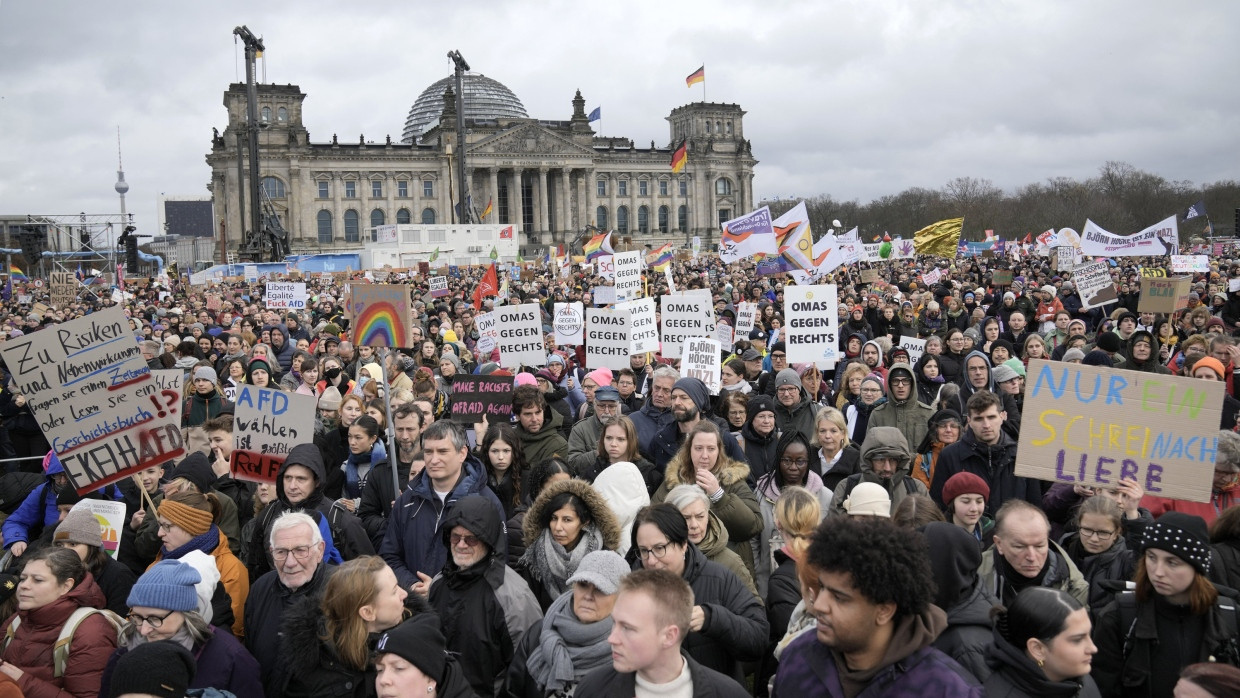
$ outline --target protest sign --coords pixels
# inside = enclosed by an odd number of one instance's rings
[[[476,345],[478,355],[488,355],[494,350],[496,341],[498,337],[498,329],[496,325],[496,320],[493,312],[479,313],[475,318],[475,325],[479,334],[479,339]]]
[[[615,278],[614,284],[616,297],[616,302],[622,302],[638,298],[641,294],[642,280],[641,276],[642,256],[641,250],[614,254]]]
[[[1114,235],[1102,229],[1087,219],[1081,238],[1080,250],[1083,255],[1107,257],[1136,256],[1160,256],[1178,253],[1178,229],[1176,216],[1172,216],[1131,236]]]
[[[258,281],[258,272],[257,265],[248,264],[243,266],[243,277],[246,282],[254,283]]]
[[[634,354],[659,351],[659,335],[656,321],[655,302],[653,298],[644,298],[620,304],[615,307],[620,310],[629,312],[630,316],[629,331],[630,353]]]
[[[233,424],[234,445],[230,460],[231,473],[235,479],[272,484],[289,451],[300,443],[309,443],[313,440],[317,401],[311,396],[244,384],[238,387]]]
[[[593,298],[595,306],[614,305],[616,302],[616,290],[614,286],[597,286],[592,289]]]
[[[512,397],[514,382],[511,376],[459,374],[453,378],[451,416],[452,421],[468,424],[480,423],[486,417],[489,423],[508,423],[511,417]]]
[[[1223,383],[1180,377],[1034,359],[1030,363],[1016,462],[1015,474],[1049,481],[1112,488],[1122,479],[1134,479],[1151,496],[1210,502],[1224,391]]]
[[[175,392],[180,395],[185,395],[184,388],[186,376],[186,371],[178,368],[172,369],[164,369],[150,371],[154,380],[158,391],[170,390]]]
[[[769,207],[764,206],[759,209],[723,223],[720,238],[720,257],[723,262],[730,263],[759,253],[773,255],[778,253],[777,242]]]
[[[308,296],[305,282],[267,282],[265,286],[264,300],[267,309],[305,309],[307,304]]]
[[[1228,292],[1236,292],[1240,291],[1240,278],[1234,278],[1228,280]]]
[[[783,330],[789,363],[833,361],[838,359],[838,321],[837,290],[835,285],[818,285],[814,286],[786,286],[784,300],[786,324]]]
[[[1209,257],[1206,255],[1172,255],[1171,260],[1170,271],[1177,274],[1190,273],[1206,273],[1210,272]]]
[[[77,297],[77,280],[73,273],[54,271],[49,273],[49,285],[50,301],[53,306],[63,309],[75,302]]]
[[[217,294],[206,294],[206,306],[209,311],[216,312],[221,311],[223,302],[221,297]]]
[[[609,308],[587,308],[586,313],[586,366],[591,369],[606,368],[617,370],[629,367],[629,333],[630,317],[628,312]]]
[[[731,352],[734,346],[734,331],[731,325],[724,323],[719,323],[716,327],[715,340],[720,343],[720,351]]]
[[[536,302],[514,306],[501,306],[493,311],[498,329],[497,343],[500,355],[500,365],[505,368],[516,369],[523,365],[530,366],[542,366],[546,364],[547,357],[542,338],[541,308]]]
[[[718,394],[721,386],[721,355],[719,343],[715,340],[701,337],[691,337],[684,339],[681,364],[681,376],[697,378],[705,384],[711,394]]]
[[[556,337],[556,346],[577,345],[583,344],[584,320],[583,304],[579,302],[572,303],[554,303],[555,313],[553,320],[553,326]]]
[[[1083,309],[1092,309],[1118,300],[1118,293],[1110,274],[1109,265],[1105,262],[1096,262],[1073,268],[1073,280],[1082,303]]]
[[[604,255],[597,258],[598,272],[601,277],[607,280],[613,280],[615,273],[614,255]]]
[[[860,274],[861,280],[863,284],[873,284],[882,282],[882,275],[880,270],[872,269],[861,269]]]
[[[1167,276],[1167,270],[1162,268],[1148,267],[1141,267],[1140,274],[1143,277],[1163,278]]]
[[[398,236],[398,230],[397,225],[391,224],[386,225],[381,225],[374,228],[376,236],[376,242],[383,243],[392,243],[397,242]]]
[[[114,306],[95,313],[4,342],[0,351],[15,384],[14,393],[23,395],[53,450],[57,453],[75,489],[83,494],[146,468],[181,458],[185,453],[180,427],[182,400],[180,393],[159,391],[120,306]]]
[[[942,273],[940,269],[936,267],[931,271],[922,274],[922,281],[926,286],[931,286],[939,283]]]
[[[1141,290],[1138,306],[1138,312],[1171,313],[1187,307],[1188,295],[1190,291],[1191,279],[1187,277],[1159,278],[1150,277],[1141,277]]]
[[[450,294],[448,286],[448,278],[441,276],[430,277],[429,284],[430,296],[437,298],[446,296]]]
[[[996,286],[1010,286],[1013,281],[1013,272],[1010,270],[994,270],[992,274],[992,284]]]
[[[747,338],[749,334],[753,329],[757,312],[757,307],[756,303],[748,302],[741,302],[737,308],[736,323],[735,331],[737,336]]]
[[[71,511],[85,510],[91,513],[100,525],[102,541],[102,550],[113,559],[117,559],[122,533],[128,522],[126,514],[126,505],[124,501],[89,499],[82,499],[72,506]]]
[[[683,344],[688,337],[712,337],[715,330],[712,296],[707,292],[669,296],[662,296],[660,300],[660,337],[662,344],[662,355],[666,358],[675,359],[681,357],[680,352]]]
[[[409,289],[407,285],[362,284],[353,283],[350,287],[349,299],[347,305],[351,319],[350,334],[355,345],[377,347],[411,347],[413,343],[411,332],[413,325],[413,315]]]
[[[908,352],[909,356],[910,365],[916,364],[925,351],[926,343],[926,339],[920,339],[904,335],[901,338],[898,346]]]
[[[670,264],[664,268],[664,273],[666,282],[668,286],[669,293],[675,294],[677,292]]]
[[[1063,245],[1055,248],[1056,271],[1066,271],[1071,269],[1074,265],[1075,248],[1068,245]]]

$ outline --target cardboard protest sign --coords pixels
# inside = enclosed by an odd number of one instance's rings
[[[476,347],[477,353],[482,356],[487,356],[494,350],[496,341],[498,338],[498,330],[494,313],[492,312],[478,314],[475,318],[475,325],[479,333],[479,337]]]
[[[1151,267],[1141,267],[1140,271],[1141,277],[1147,277],[1164,278],[1168,276],[1166,269]]]
[[[1141,290],[1138,306],[1138,312],[1170,313],[1186,308],[1191,285],[1191,279],[1187,277],[1165,278],[1141,277]]]
[[[992,274],[992,283],[996,286],[1009,286],[1012,284],[1014,276],[1012,270],[995,270]]]
[[[757,304],[750,302],[741,302],[737,308],[735,332],[738,337],[747,338],[754,327],[757,311]]]
[[[1073,280],[1082,303],[1083,309],[1092,309],[1118,300],[1118,292],[1110,275],[1109,264],[1100,261],[1076,267],[1073,271]]]
[[[511,416],[514,379],[510,376],[458,374],[453,380],[451,415],[452,421],[467,424],[480,423],[485,415],[489,423],[508,423]]]
[[[642,251],[630,251],[613,255],[615,267],[614,284],[617,303],[638,298],[641,294],[642,282],[641,274],[642,260]]]
[[[80,509],[88,511],[94,516],[100,525],[102,537],[102,550],[113,559],[117,559],[119,549],[121,541],[121,534],[128,522],[126,514],[126,505],[124,501],[88,499],[82,499],[72,506],[71,511],[75,511]]]
[[[258,270],[256,265],[248,264],[243,266],[243,277],[245,281],[253,283],[258,281]]]
[[[430,278],[429,288],[431,296],[437,298],[449,295],[448,281],[447,277],[436,276]]]
[[[411,347],[413,343],[411,331],[413,326],[413,312],[409,289],[407,285],[355,284],[350,284],[350,292],[347,306],[351,320],[350,334],[354,344],[358,346],[385,347]]]
[[[305,309],[307,304],[308,296],[305,282],[267,282],[265,286],[264,301],[267,309]]]
[[[713,336],[715,329],[712,295],[708,292],[688,294],[662,296],[660,300],[660,337],[662,344],[662,356],[673,359],[680,358],[682,345],[688,337],[708,337]]]
[[[14,392],[24,396],[53,450],[57,453],[75,489],[83,494],[146,468],[184,457],[185,451],[180,427],[182,394],[159,391],[120,306],[114,306],[48,329],[8,340],[0,350],[16,387]]]
[[[867,284],[881,283],[882,279],[881,271],[873,269],[862,269],[860,275],[862,283]]]
[[[593,298],[595,306],[614,305],[616,302],[616,290],[614,286],[597,286],[592,289]]]
[[[178,368],[172,369],[164,369],[151,371],[152,376],[159,391],[169,390],[181,395],[185,395],[185,386],[186,372]]]
[[[680,372],[683,377],[692,377],[700,379],[712,394],[718,394],[721,387],[721,354],[719,344],[716,340],[700,337],[691,337],[684,340]]]
[[[1170,272],[1178,274],[1191,273],[1206,273],[1210,272],[1209,257],[1206,255],[1172,255],[1171,258]]]
[[[497,343],[500,355],[500,365],[505,368],[516,369],[523,365],[530,366],[544,366],[548,357],[542,339],[542,324],[540,307],[536,302],[514,306],[501,306],[493,311],[498,329]]]
[[[645,298],[618,304],[616,309],[629,312],[630,316],[629,331],[630,353],[659,352],[659,336],[656,322],[655,301],[651,298]]]
[[[554,303],[555,313],[553,320],[553,326],[556,337],[556,346],[577,345],[583,344],[584,322],[584,315],[583,304],[579,302],[572,303]]]
[[[605,308],[586,308],[586,366],[591,369],[606,368],[618,370],[629,367],[629,334],[630,316],[627,311]]]
[[[784,331],[788,363],[817,362],[828,360],[833,361],[838,359],[838,342],[839,338],[837,292],[836,285],[786,286],[784,300],[786,325]]]
[[[1110,488],[1122,479],[1132,479],[1142,485],[1148,495],[1205,502],[1210,499],[1225,385],[1219,382],[1035,359],[1030,362],[1015,470],[1016,475],[1052,481]]]
[[[909,355],[910,366],[915,364],[925,352],[926,340],[905,335],[900,338],[899,347],[907,351]]]
[[[64,309],[76,301],[77,295],[77,280],[73,273],[67,272],[54,271],[49,273],[49,285],[50,303],[60,309]]]
[[[206,307],[209,311],[216,312],[221,310],[223,302],[221,297],[217,294],[206,294]]]
[[[720,350],[726,352],[731,352],[734,346],[735,341],[734,336],[734,331],[732,326],[725,323],[719,323],[716,328],[715,339],[720,345]]]
[[[230,459],[231,474],[235,479],[257,482],[273,483],[289,451],[300,443],[310,443],[313,439],[317,401],[311,396],[242,384],[238,389],[233,424],[234,447]]]

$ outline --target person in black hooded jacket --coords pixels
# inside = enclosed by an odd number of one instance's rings
[[[932,645],[945,653],[974,675],[979,682],[984,682],[991,672],[985,661],[986,648],[993,643],[991,609],[1000,602],[979,583],[977,571],[981,563],[981,553],[976,541],[970,534],[954,524],[943,522],[933,522],[923,527],[922,532],[928,544],[936,591],[934,603],[946,612],[948,625]]]
[[[775,400],[767,395],[757,395],[750,398],[747,405],[747,420],[741,431],[737,441],[742,447],[751,472],[746,481],[752,489],[761,477],[776,467],[775,457],[776,447],[780,434],[776,426]]]
[[[993,643],[986,651],[986,661],[992,672],[984,683],[986,695],[993,698],[1099,698],[1101,693],[1090,674],[1093,654],[1098,650],[1089,637],[1091,625],[1085,608],[1077,599],[1062,591],[1041,587],[1031,587],[1021,592],[1008,609],[997,612]]]

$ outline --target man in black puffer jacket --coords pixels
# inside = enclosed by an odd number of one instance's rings
[[[922,532],[929,546],[931,566],[937,591],[933,602],[947,613],[948,626],[933,643],[934,647],[948,655],[971,673],[981,684],[992,673],[985,661],[985,649],[994,642],[989,610],[1000,602],[980,584],[977,571],[981,563],[981,552],[976,540],[965,530],[953,524],[941,522],[927,524]]]

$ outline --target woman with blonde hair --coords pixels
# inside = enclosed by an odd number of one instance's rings
[[[847,365],[844,370],[839,384],[838,391],[833,402],[835,408],[842,410],[857,399],[860,394],[861,381],[870,373],[870,369],[863,362],[855,361]]]
[[[815,619],[806,612],[798,568],[809,546],[811,536],[818,526],[825,512],[820,504],[819,498],[803,487],[791,485],[784,488],[774,506],[775,526],[784,544],[773,552],[775,567],[770,577],[765,603],[772,638],[783,638],[788,634],[813,626]],[[766,679],[774,674],[777,662],[773,654],[776,643],[773,642],[759,670],[758,685],[765,685]]]
[[[815,417],[815,434],[814,445],[818,446],[818,451],[811,455],[811,469],[821,477],[824,487],[833,492],[836,485],[841,481],[851,475],[860,472],[860,454],[858,448],[849,441],[846,418],[841,411],[833,407],[825,407],[819,411]]]

